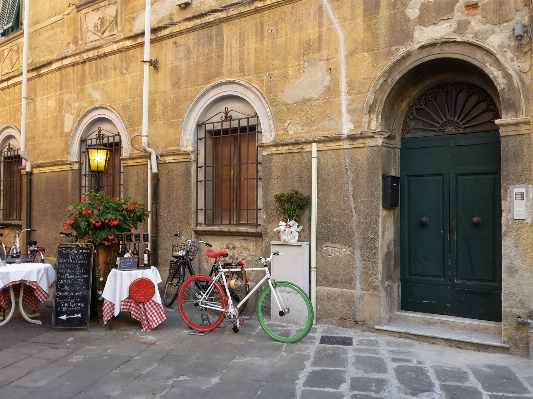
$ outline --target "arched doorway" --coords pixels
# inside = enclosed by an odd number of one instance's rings
[[[400,156],[401,192],[400,215],[401,283],[401,309],[413,311],[497,321],[501,321],[501,242],[500,135],[494,121],[500,117],[497,104],[487,91],[472,83],[458,82],[438,84],[426,90],[410,107],[403,121]]]

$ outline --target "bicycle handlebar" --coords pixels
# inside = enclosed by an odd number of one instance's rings
[[[252,260],[253,262],[257,261],[261,261],[262,264],[265,264],[273,259],[273,257],[283,254],[278,251],[275,251],[270,254],[270,257],[266,258],[260,257],[262,256],[253,257]]]
[[[20,231],[13,229],[14,232],[20,234],[27,231],[37,231],[34,229],[27,228],[25,229],[24,229]]]
[[[181,233],[182,232],[178,231],[172,235],[175,237],[179,237],[186,241],[189,243],[193,242],[193,240],[185,238]],[[202,240],[198,240],[198,242],[199,242],[210,248],[213,246],[211,244],[207,242]]]
[[[78,242],[78,236],[74,233],[61,231],[60,234],[62,236],[63,236],[67,237],[72,238],[77,242]]]

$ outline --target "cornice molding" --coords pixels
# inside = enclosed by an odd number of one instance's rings
[[[257,0],[255,1],[239,1],[228,4],[222,7],[208,10],[182,19],[169,24],[152,27],[151,32],[151,44],[156,43],[197,31],[213,26],[247,17],[254,14],[285,6],[303,0]],[[60,59],[52,59],[39,64],[34,63],[28,70],[28,81],[32,80],[57,71],[135,49],[144,46],[144,31],[124,35],[119,32],[116,37],[116,41],[104,40],[92,43],[89,47],[79,52]],[[0,90],[21,84],[21,72],[2,79],[0,76]],[[224,11],[228,15],[220,15]],[[255,3],[264,3],[259,6]],[[0,42],[0,47],[5,43]],[[19,38],[22,39],[22,33]]]

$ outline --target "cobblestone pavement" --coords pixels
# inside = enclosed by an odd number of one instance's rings
[[[463,350],[318,324],[305,339],[295,344],[282,344],[273,341],[264,334],[255,319],[247,320],[237,335],[229,325],[206,335],[192,335],[180,320],[175,308],[167,310],[167,320],[152,332],[142,332],[139,323],[122,314],[112,324],[112,329],[92,322],[90,330],[50,330],[51,309],[41,309],[42,326],[31,325],[18,316],[0,329],[0,398],[60,399],[65,398],[164,398],[249,399],[253,398],[276,399],[367,399],[384,398],[391,399],[414,398],[476,399],[533,398],[533,361],[522,357]]]

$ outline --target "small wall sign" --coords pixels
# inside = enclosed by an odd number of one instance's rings
[[[118,258],[118,265],[117,269],[120,270],[134,270],[138,268],[138,259],[137,257],[133,257],[129,256],[131,257],[122,257]]]

